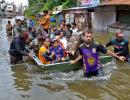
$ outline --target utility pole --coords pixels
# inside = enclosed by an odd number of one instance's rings
[[[1,7],[3,7],[3,3],[6,1],[2,0],[0,3],[0,9],[2,13],[2,18],[4,18],[4,9]]]
[[[79,5],[79,0],[77,0],[77,8]]]

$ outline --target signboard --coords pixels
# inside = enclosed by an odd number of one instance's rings
[[[92,7],[96,6],[100,4],[100,0],[79,0],[80,4],[80,6],[88,6]]]

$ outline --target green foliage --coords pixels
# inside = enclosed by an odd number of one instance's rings
[[[34,15],[39,12],[45,10],[51,10],[56,6],[63,5],[63,8],[67,8],[74,7],[76,6],[77,0],[29,0],[29,8],[25,11],[25,15],[27,16],[31,16]]]
[[[77,0],[65,0],[67,1],[62,4],[63,6],[63,8],[67,8],[76,7],[77,3]]]

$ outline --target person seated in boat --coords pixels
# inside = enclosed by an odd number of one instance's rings
[[[117,58],[122,61],[126,60],[125,59],[125,57],[116,55],[116,54],[111,51],[106,49],[104,46],[99,43],[93,41],[92,32],[88,31],[85,31],[83,34],[84,37],[83,38],[84,42],[79,46],[79,55],[75,60],[71,60],[70,63],[73,64],[77,62],[82,59],[83,59],[84,77],[85,76],[89,77],[93,76],[97,76],[98,74],[98,70],[100,69],[99,62],[99,52],[101,52],[112,56]]]
[[[70,38],[71,37],[73,32],[71,26],[71,24],[66,24],[66,32],[65,36],[67,40],[68,42]]]
[[[50,48],[50,53],[54,53],[54,57],[53,55],[54,59],[54,62],[61,62],[65,61],[64,53],[64,49],[62,47],[59,43],[57,39],[53,39],[52,42],[52,46]]]
[[[51,26],[50,39],[54,39],[57,33],[58,33],[58,29],[57,29],[56,25],[52,25],[54,26]]]
[[[59,35],[55,36],[62,45],[63,45],[64,49],[66,49],[68,45],[68,42],[66,38],[65,39],[64,31],[59,31]]]
[[[52,58],[54,55],[54,53],[50,54],[49,51],[50,44],[51,40],[49,38],[45,38],[43,41],[43,45],[42,46],[39,50],[38,57],[40,61],[44,64],[50,64],[52,60]]]
[[[129,42],[128,40],[124,38],[124,34],[121,32],[117,32],[114,39],[112,39],[108,42],[107,42],[105,46],[107,47],[112,46],[114,47],[114,51],[118,56],[122,56],[126,57],[126,61],[128,61],[130,59],[129,50],[129,46],[128,48]]]
[[[71,25],[73,33],[74,35],[77,31],[78,33],[78,28],[76,24],[77,23],[72,22],[74,23],[71,23]]]
[[[18,30],[20,34],[19,35],[19,36],[14,38],[11,43],[9,51],[11,64],[15,64],[23,62],[23,56],[29,56],[29,51],[25,48],[26,46],[26,41],[27,39],[23,33],[24,33],[24,31],[19,29],[20,30]]]

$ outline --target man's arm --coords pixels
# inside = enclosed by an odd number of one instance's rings
[[[101,51],[103,53],[110,55],[113,57],[114,57],[122,61],[125,61],[126,58],[123,56],[118,56],[118,55],[111,51],[106,49],[103,45],[99,44],[98,47],[100,52]]]
[[[110,41],[107,43],[106,43],[105,47],[109,47],[109,46],[113,45],[112,40]]]
[[[75,60],[71,60],[70,62],[71,64],[75,64],[77,62],[82,59],[82,55],[79,54],[79,55]]]
[[[112,56],[122,61],[125,61],[127,59],[123,56],[119,56],[117,55],[113,52],[109,50],[107,50],[107,54]]]
[[[53,60],[51,56],[50,56],[45,53],[43,53],[43,55],[47,61],[52,61]]]

